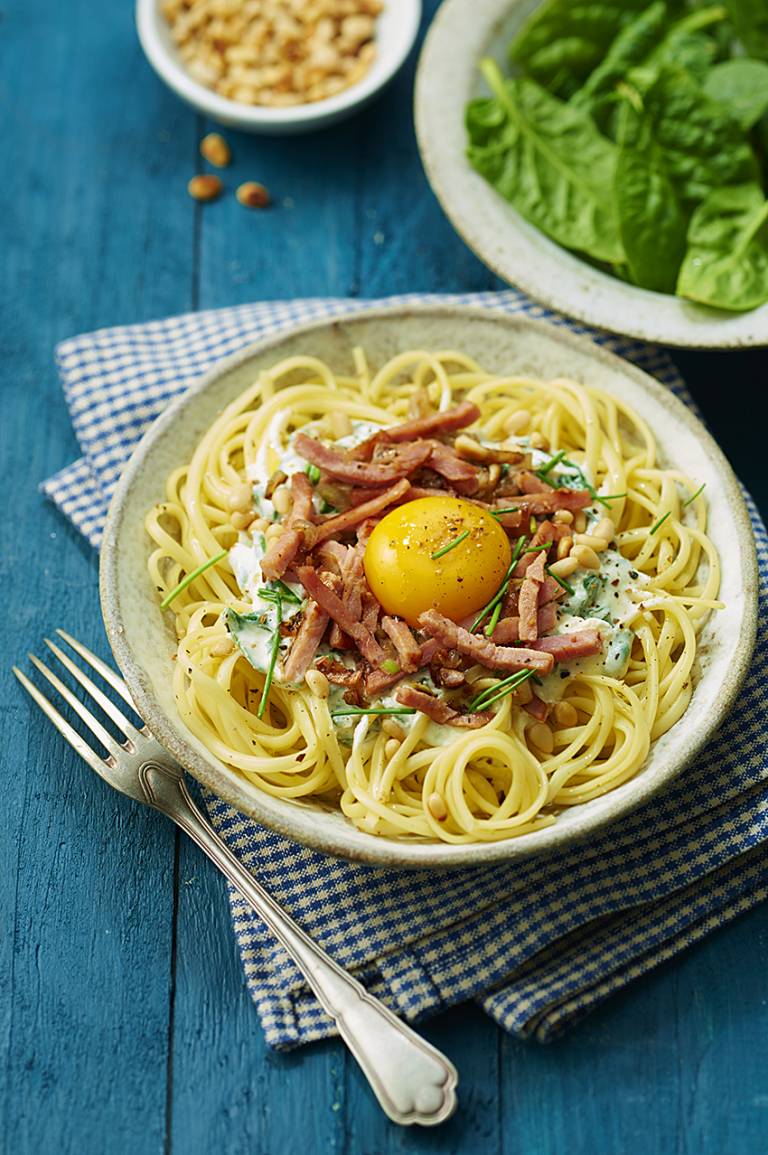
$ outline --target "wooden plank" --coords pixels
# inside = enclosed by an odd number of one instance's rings
[[[166,822],[115,795],[82,764],[26,700],[7,667],[61,624],[103,653],[107,650],[98,613],[96,558],[36,492],[37,483],[77,454],[53,365],[53,345],[64,336],[89,327],[164,313],[189,305],[192,217],[183,188],[176,197],[172,177],[193,146],[187,116],[159,86],[153,89],[133,35],[131,6],[108,5],[95,11],[83,0],[60,6],[41,0],[13,0],[4,13],[2,34],[5,150],[13,175],[0,184],[0,220],[3,230],[3,418],[0,422],[0,457],[5,485],[14,489],[0,524],[4,592],[11,610],[4,615],[0,688],[5,809],[0,842],[2,937],[0,943],[1,1029],[4,1075],[1,1096],[0,1149],[19,1155],[53,1152],[101,1155],[106,1149],[159,1154],[164,1147],[174,834]]]

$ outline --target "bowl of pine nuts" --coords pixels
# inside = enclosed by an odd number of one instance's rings
[[[250,133],[290,134],[327,126],[347,117],[368,103],[392,78],[406,60],[418,32],[422,0],[137,0],[136,19],[140,42],[153,70],[178,96],[218,123]]]

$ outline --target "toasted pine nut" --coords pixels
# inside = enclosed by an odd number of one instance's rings
[[[575,558],[580,567],[592,570],[600,570],[600,561],[596,552],[588,546],[581,544],[573,546],[570,557]]]
[[[444,800],[440,794],[434,792],[429,795],[427,802],[427,808],[432,817],[439,821],[443,821],[447,818],[448,812]]]
[[[271,202],[270,195],[268,191],[261,183],[253,181],[247,181],[239,185],[236,191],[236,198],[240,204],[251,209],[268,207]]]
[[[333,437],[337,439],[348,436],[352,431],[351,421],[345,412],[337,410],[332,410],[329,414],[329,421]]]
[[[245,512],[252,507],[253,501],[253,497],[252,486],[248,483],[244,483],[235,488],[230,495],[228,501],[229,510]]]
[[[234,649],[234,644],[231,638],[227,637],[218,641],[211,646],[210,655],[217,657],[225,657],[232,653]]]
[[[287,514],[291,506],[291,495],[290,491],[285,485],[281,485],[273,494],[271,499],[274,507],[277,512],[282,515]]]
[[[576,533],[573,540],[576,545],[580,545],[588,547],[598,553],[604,551],[608,546],[608,542],[602,537],[597,536],[593,534],[586,534]]]
[[[530,436],[530,447],[548,452],[550,447],[549,442],[540,432],[534,431]]]
[[[235,529],[240,530],[244,530],[250,526],[254,519],[254,511],[248,511],[248,512],[236,510],[230,515],[230,522]]]
[[[256,517],[252,522],[250,527],[252,532],[264,533],[270,524],[264,517]]]
[[[568,534],[560,539],[557,544],[557,559],[562,560],[568,556],[574,543],[574,538]]]
[[[569,524],[573,523],[574,517],[571,511],[563,509],[564,510],[557,510],[554,514],[552,519],[554,523],[565,524]]]
[[[565,578],[574,572],[578,567],[578,561],[572,554],[553,563],[549,567],[549,572],[558,577]]]
[[[615,535],[615,527],[612,519],[606,516],[602,518],[593,531],[594,536],[602,538],[610,543],[613,539]]]
[[[189,195],[200,202],[209,202],[218,198],[221,194],[223,187],[221,179],[214,174],[206,173],[197,175],[191,178],[187,186]]]
[[[284,528],[282,524],[272,522],[274,523],[269,524],[267,528],[264,532],[265,540],[269,543],[282,535]]]
[[[526,735],[530,742],[545,754],[551,754],[554,748],[554,739],[551,728],[545,723],[541,722],[537,722],[526,728]]]
[[[401,742],[406,738],[406,730],[395,720],[391,718],[384,718],[381,725],[382,731],[390,737],[396,738]]]
[[[311,692],[314,696],[320,699],[327,699],[329,691],[329,683],[327,677],[322,671],[315,669],[309,669],[305,675],[305,681]]]
[[[531,413],[526,409],[520,409],[513,412],[505,421],[503,427],[506,433],[514,436],[519,434],[530,425],[531,417]]]
[[[566,701],[561,701],[556,704],[553,711],[554,718],[558,725],[565,727],[571,727],[577,724],[578,718],[577,712],[574,706],[570,703]]]
[[[202,140],[200,144],[200,154],[216,167],[226,167],[231,162],[231,151],[225,139],[219,133],[209,133]]]
[[[397,738],[391,737],[386,740],[384,751],[384,755],[387,761],[389,761],[396,755],[402,745]]]
[[[583,533],[586,531],[587,521],[584,510],[579,510],[576,514],[573,521],[574,531],[577,533]]]

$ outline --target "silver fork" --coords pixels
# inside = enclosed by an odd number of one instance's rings
[[[106,759],[94,751],[25,674],[14,666],[16,677],[56,727],[95,772],[116,790],[167,815],[195,841],[262,919],[295,962],[323,1008],[334,1019],[339,1032],[360,1065],[385,1113],[397,1124],[435,1125],[447,1119],[455,1111],[458,1074],[450,1060],[406,1025],[322,950],[278,905],[267,891],[241,866],[194,803],[186,787],[182,770],[146,728],[136,729],[119,708],[59,646],[45,638],[48,648],[125,736],[124,743],[117,742],[87,706],[39,659],[30,653],[31,662],[89,728],[108,752]],[[132,710],[136,711],[127,686],[111,667],[61,629],[56,633],[119,694]]]

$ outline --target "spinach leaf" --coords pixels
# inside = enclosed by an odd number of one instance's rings
[[[674,293],[678,272],[686,250],[687,217],[666,174],[658,151],[649,140],[639,147],[625,146],[620,148],[616,172],[615,192],[621,238],[631,279],[638,285],[651,290]]]
[[[659,149],[668,175],[684,203],[695,204],[717,187],[757,180],[758,172],[756,157],[738,120],[729,111],[706,95],[695,81],[685,71],[665,67],[644,95],[643,104],[650,134]]]
[[[703,85],[705,93],[719,104],[726,107],[745,129],[749,129],[759,121],[768,110],[768,63],[748,58],[738,58],[719,63],[712,68],[706,77]]]
[[[586,253],[600,261],[619,263],[624,259],[613,197],[616,147],[600,135],[588,114],[561,102],[532,81],[522,77],[504,80],[495,62],[487,60],[480,65],[495,98],[470,102],[465,115],[470,142],[467,154],[471,163],[524,217],[564,247]]]
[[[583,86],[573,97],[573,103],[579,105],[589,105],[600,95],[614,91],[616,84],[625,78],[628,71],[644,62],[658,44],[667,23],[668,12],[665,0],[657,0],[621,29],[609,47],[602,61],[589,76]]]
[[[742,44],[750,55],[768,61],[768,6],[764,0],[724,0],[737,34]]]
[[[678,295],[715,307],[736,311],[752,309],[768,301],[768,204],[759,185],[754,183],[715,190],[693,213],[688,234],[688,249],[680,271],[677,288]]]
[[[512,61],[552,92],[568,98],[599,63],[619,30],[637,13],[647,7],[647,0],[545,0],[533,12],[510,45],[509,53]]]

